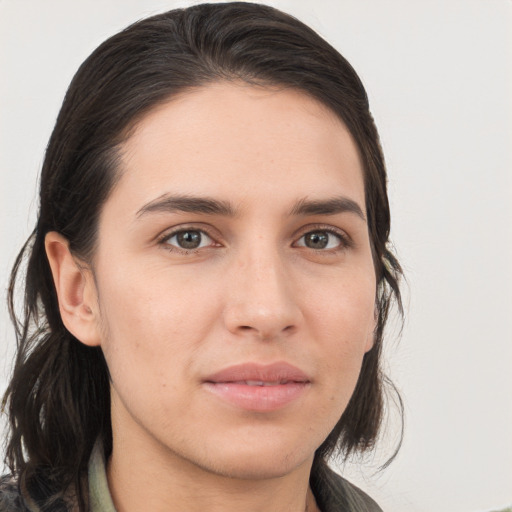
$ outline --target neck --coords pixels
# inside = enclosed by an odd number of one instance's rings
[[[114,443],[112,455],[108,462],[107,473],[110,490],[117,512],[133,512],[141,510],[151,510],[155,512],[202,512],[206,509],[210,512],[258,512],[262,510],[271,510],[275,512],[318,512],[314,497],[309,486],[309,477],[312,461],[307,461],[287,474],[268,478],[237,478],[207,471],[172,453],[156,443],[153,449],[149,449],[145,442],[142,446],[130,439],[129,448],[118,438]]]

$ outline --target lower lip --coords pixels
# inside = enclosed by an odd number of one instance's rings
[[[223,382],[219,383],[207,382],[205,384],[206,389],[227,402],[235,406],[249,411],[264,412],[274,411],[282,408],[301,397],[309,385],[307,382],[293,382],[271,386],[253,386],[237,383]]]

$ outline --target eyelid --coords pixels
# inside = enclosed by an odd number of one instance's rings
[[[220,237],[212,233],[213,229],[203,224],[199,225],[195,224],[181,224],[170,228],[169,228],[156,237],[156,241],[158,245],[164,246],[166,250],[184,253],[188,253],[215,246],[219,246],[223,245],[216,240]],[[180,248],[179,246],[171,244],[168,242],[171,238],[184,231],[197,231],[208,237],[213,243],[208,246],[191,249]]]
[[[223,245],[219,241],[220,236],[210,225],[189,223],[191,224],[182,224],[168,228],[155,238],[158,245],[166,246],[164,249],[179,252],[188,253],[215,246],[219,247]],[[340,251],[353,247],[354,243],[351,237],[343,230],[335,226],[322,224],[310,224],[300,228],[293,237],[294,241],[292,246],[299,247],[304,247],[313,251],[322,252],[326,253]],[[168,240],[179,233],[187,230],[200,232],[212,240],[213,244],[195,249],[185,249],[168,243]],[[339,238],[340,242],[339,247],[321,250],[317,249],[311,249],[304,245],[296,245],[299,240],[309,233],[316,231],[323,231],[331,234]]]
[[[351,237],[343,230],[332,225],[318,224],[311,224],[301,228],[298,233],[294,238],[295,240],[294,245],[307,234],[316,231],[323,231],[333,235],[340,239],[340,243],[339,247],[321,250],[308,248],[307,246],[303,245],[297,247],[305,247],[308,249],[320,252],[338,251],[353,247],[354,243]]]

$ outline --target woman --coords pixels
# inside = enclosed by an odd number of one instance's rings
[[[384,377],[379,366],[383,331],[391,300],[399,299],[399,264],[388,249],[389,218],[384,161],[364,88],[348,62],[308,27],[271,7],[245,3],[225,3],[172,11],[138,22],[105,42],[85,61],[71,83],[49,144],[41,176],[40,209],[36,228],[19,255],[12,277],[11,298],[23,259],[27,258],[24,317],[16,323],[19,345],[15,369],[4,400],[12,426],[6,457],[14,477],[3,477],[0,510],[178,510],[367,511],[380,510],[373,500],[329,469],[326,460],[336,451],[346,456],[373,448],[382,418]]]

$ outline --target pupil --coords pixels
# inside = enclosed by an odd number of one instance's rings
[[[180,246],[185,249],[194,249],[200,246],[201,240],[201,234],[197,231],[184,231],[177,234],[177,241]]]
[[[328,243],[328,234],[321,232],[314,232],[306,235],[305,243],[307,247],[315,249],[322,249],[326,247]]]

